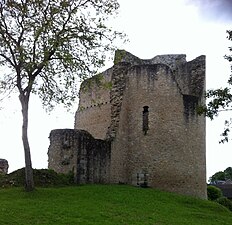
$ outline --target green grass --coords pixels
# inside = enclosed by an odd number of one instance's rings
[[[0,225],[33,225],[37,224],[42,225],[50,225],[54,224],[59,225],[112,225],[110,224],[119,225],[184,225],[232,225],[232,213],[222,206],[216,203],[205,200],[201,200],[189,197],[163,192],[148,188],[147,189],[139,188],[123,185],[85,185],[81,186],[75,186],[55,188],[38,188],[32,193],[25,192],[21,187],[17,187],[0,189]]]

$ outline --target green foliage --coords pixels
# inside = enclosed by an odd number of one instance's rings
[[[98,86],[102,86],[102,85],[104,81],[104,79],[103,74],[99,73],[101,74],[98,74],[94,76],[89,79],[88,79],[83,82],[82,83],[82,88],[81,86],[82,91],[88,91],[94,87],[96,86],[94,85]]]
[[[230,210],[231,212],[232,210],[232,201],[225,197],[221,197],[215,200],[215,201],[220,204],[224,206]]]
[[[93,89],[97,86],[97,87],[101,87],[101,88],[110,90],[112,87],[112,82],[110,81],[106,81],[104,78],[103,74],[101,73],[99,74],[98,74],[94,76],[89,79],[85,80],[81,85],[81,89],[83,92],[87,92]]]
[[[220,172],[216,172],[211,178],[210,176],[210,182],[215,182],[213,181],[221,180],[225,181],[225,173],[221,171],[218,171]]]
[[[232,167],[229,167],[227,168],[223,171],[216,172],[211,178],[210,176],[209,182],[213,182],[218,180],[222,180],[224,181],[229,179],[232,180]]]
[[[71,224],[86,225],[114,225],[118,224],[137,225],[194,225],[232,225],[232,214],[224,207],[214,202],[163,192],[149,188],[145,189],[121,185],[84,185],[58,188],[37,188],[36,191],[30,193],[22,191],[22,188],[16,188],[0,189],[1,203],[1,209],[0,224],[8,224],[27,225],[31,224],[50,225],[56,224],[63,225]]]
[[[231,179],[232,181],[232,167],[229,167],[224,170],[225,178],[226,179]]]
[[[208,186],[207,189],[207,195],[209,200],[215,200],[223,196],[222,193],[222,191],[218,188],[214,186]]]
[[[52,170],[48,169],[34,169],[33,172],[35,185],[39,187],[44,187],[59,186],[70,185],[74,184],[74,181],[73,174],[71,171],[68,175],[63,174],[59,174]],[[0,187],[20,187],[24,186],[25,182],[25,167],[21,169],[17,170],[9,174],[0,176]]]
[[[77,84],[80,80],[95,74],[97,69],[104,65],[106,59],[107,53],[111,53],[116,47],[112,44],[116,38],[124,38],[123,34],[113,30],[107,25],[109,18],[117,14],[119,6],[117,0],[88,0],[84,1],[80,0],[24,0],[20,1],[14,0],[5,0],[0,2],[0,65],[5,66],[9,68],[0,80],[0,87],[2,92],[9,91],[17,87],[22,94],[35,93],[41,98],[44,106],[49,109],[52,109],[56,103],[62,103],[69,107],[77,95]]]
[[[232,74],[231,74],[228,80],[228,87],[216,89],[214,90],[208,90],[206,93],[206,97],[209,101],[207,104],[199,107],[198,112],[199,114],[203,114],[213,120],[219,113],[232,110],[232,95],[230,86],[232,85]],[[224,143],[229,141],[229,135],[232,123],[232,119],[230,117],[229,119],[225,121],[225,127],[223,133],[221,134],[222,138],[219,143]],[[228,40],[232,41],[232,30],[228,30],[227,32],[228,36]],[[227,60],[231,63],[232,61],[232,55],[226,55],[225,58]],[[229,50],[232,51],[232,47],[229,47]],[[231,66],[231,71],[232,69],[232,64]]]

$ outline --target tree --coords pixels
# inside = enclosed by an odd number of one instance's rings
[[[232,167],[229,167],[224,170],[225,176],[226,181],[228,179],[232,180]]]
[[[213,182],[219,180],[225,181],[228,180],[232,180],[232,167],[229,167],[227,168],[223,171],[216,172],[213,176],[209,178],[209,182]]]
[[[79,77],[82,79],[95,73],[97,68],[101,67],[106,59],[106,52],[113,50],[112,43],[117,37],[123,38],[123,33],[112,31],[107,23],[108,18],[115,15],[119,7],[117,0],[2,0],[0,3],[0,65],[8,68],[0,78],[0,89],[2,94],[10,94],[16,90],[19,94],[23,119],[22,130],[22,138],[25,156],[25,187],[27,191],[34,190],[33,173],[28,135],[28,113],[30,94],[37,94],[41,99],[44,107],[50,110],[58,103],[62,103],[66,106],[69,107],[77,95],[77,90],[76,86]]]
[[[218,171],[220,172],[216,172],[212,177],[210,177],[209,181],[210,183],[216,181],[220,180],[225,181],[225,173],[222,171]]]
[[[229,87],[222,88],[213,90],[213,89],[207,91],[206,94],[206,98],[210,100],[209,101],[207,105],[202,106],[198,108],[198,112],[199,114],[203,114],[207,117],[209,117],[212,121],[216,115],[217,117],[219,113],[232,110],[232,95],[230,86],[232,85],[232,73],[229,77],[228,81],[228,85]],[[232,124],[232,118],[229,118],[229,119],[225,121],[225,128],[222,134],[221,133],[222,139],[220,143],[228,142],[229,138],[229,135]],[[227,31],[228,37],[227,35],[228,40],[232,41],[232,30],[227,30]],[[226,55],[225,58],[227,60],[231,63],[232,61],[232,54],[230,55]],[[229,46],[229,51],[232,51],[232,45],[230,48]],[[232,64],[231,66],[231,72],[232,70]]]

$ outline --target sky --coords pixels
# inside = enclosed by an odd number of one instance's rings
[[[228,47],[232,45],[226,38],[226,30],[230,29],[232,24],[232,0],[145,0],[141,1],[137,0],[117,0],[121,4],[119,15],[115,20],[110,22],[115,29],[123,31],[126,33],[130,41],[123,45],[119,44],[119,49],[124,49],[143,59],[149,59],[160,54],[186,54],[188,61],[193,59],[201,55],[206,55],[206,89],[224,87],[231,72],[229,62],[224,59],[224,55],[229,53]],[[29,112],[29,140],[31,147],[32,164],[34,168],[47,168],[47,153],[49,145],[49,134],[52,129],[65,128],[74,128],[74,114],[78,107],[78,101],[68,112],[59,105],[52,113],[48,114],[42,108],[40,100],[36,97],[32,95]],[[16,93],[12,97],[0,104],[0,135],[1,139],[0,150],[0,158],[4,158],[8,160],[9,164],[9,173],[24,166],[24,153],[21,138],[21,126],[22,120],[19,101]],[[206,148],[207,170],[207,179],[216,172],[221,171],[232,165],[232,141],[225,144],[219,144],[220,134],[223,130],[223,121],[230,114],[226,114],[221,115],[213,121],[207,119]],[[112,62],[108,61],[105,68],[112,66]]]

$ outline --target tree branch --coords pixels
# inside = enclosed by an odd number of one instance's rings
[[[7,62],[9,62],[12,67],[16,66],[15,65],[11,60],[10,58],[5,55],[1,53],[0,52],[0,56],[4,58]]]
[[[219,112],[232,111],[232,107],[231,109],[226,109],[218,110],[218,112]]]

